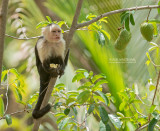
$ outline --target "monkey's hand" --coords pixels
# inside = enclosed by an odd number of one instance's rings
[[[57,77],[59,75],[58,70],[57,68],[50,68],[50,73],[51,77]]]
[[[58,70],[59,78],[64,74],[64,66],[62,64],[59,68],[58,66]]]

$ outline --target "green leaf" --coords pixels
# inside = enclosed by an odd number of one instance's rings
[[[150,42],[150,45],[155,46],[159,47],[158,46],[156,43],[152,42]]]
[[[52,21],[50,17],[48,16],[46,16],[46,17],[50,24],[51,22],[52,24]]]
[[[150,109],[149,113],[153,113],[154,109],[155,111],[156,105],[152,105],[150,108]]]
[[[123,14],[122,12],[121,19],[121,24],[125,23],[123,22],[126,21],[127,18],[129,18],[129,12],[124,12]]]
[[[72,109],[76,116],[78,113],[76,107],[72,107]]]
[[[110,104],[109,103],[109,101],[107,97],[104,93],[100,91],[96,91],[103,99],[104,100],[106,105]]]
[[[89,89],[91,87],[85,86],[81,86],[76,90],[82,90]]]
[[[7,124],[10,125],[12,124],[12,119],[10,115],[8,114],[6,114],[5,117]]]
[[[72,82],[78,81],[77,82],[86,77],[85,76],[83,73],[79,73],[77,74],[73,77]]]
[[[54,106],[55,110],[57,107],[57,106],[61,106],[62,104],[62,102],[57,102]]]
[[[102,46],[106,45],[105,44],[105,38],[103,34],[103,32],[102,34],[99,30],[98,32],[98,43]]]
[[[84,74],[85,78],[88,78],[89,77],[89,73],[87,72],[82,73]]]
[[[14,88],[16,89],[17,97],[18,95],[18,100],[22,101],[22,96],[21,92],[18,88]]]
[[[100,116],[102,121],[106,126],[107,124],[109,119],[108,114],[104,107],[103,106],[99,106]]]
[[[127,17],[125,21],[125,27],[127,31],[130,31],[129,22],[129,17]]]
[[[150,52],[160,47],[154,46],[151,47],[147,50]]]
[[[77,68],[76,73],[80,73],[89,72],[87,70],[83,69],[78,69]]]
[[[2,73],[1,77],[1,81],[5,81],[7,78],[7,76],[8,70],[4,70]]]
[[[154,131],[154,128],[156,124],[158,121],[157,119],[153,118],[150,122],[148,126],[148,131]]]
[[[67,115],[70,113],[70,108],[66,108],[64,111],[64,114]]]
[[[98,75],[96,75],[91,79],[93,83],[97,81],[99,79],[104,77],[100,74]]]
[[[62,120],[58,125],[59,130],[61,130],[67,125],[68,121],[70,118],[66,118]]]
[[[4,103],[2,97],[0,97],[0,116],[2,117],[4,114]]]
[[[146,52],[146,55],[149,60],[151,60],[150,56],[148,52]]]
[[[122,125],[122,123],[116,115],[111,114],[107,115],[109,116],[109,118],[113,124],[116,128],[120,129]]]
[[[156,35],[157,37],[158,33],[157,24],[155,22],[151,22],[154,28],[154,33],[153,31],[155,37]]]
[[[121,112],[117,112],[116,114],[121,117],[123,117],[121,118],[125,117]]]
[[[91,114],[94,110],[95,106],[96,105],[92,104],[89,106],[88,113],[89,114]]]
[[[32,102],[35,102],[37,100],[38,96],[38,92],[36,93],[31,96],[30,97],[30,98],[27,102],[27,103],[32,104],[34,103]]]
[[[27,104],[28,109],[32,109],[32,105],[31,104]]]
[[[154,90],[156,87],[154,85],[150,85],[149,88],[150,91]]]
[[[82,104],[86,102],[90,96],[91,95],[89,90],[87,90],[82,92],[78,95],[77,100],[77,102],[80,104]]]
[[[125,106],[126,106],[127,103],[124,101],[120,104],[119,109],[121,111],[123,111]]]
[[[159,16],[160,14],[160,8],[157,8],[158,12]],[[159,7],[160,5],[160,0],[158,3]]]
[[[134,19],[133,14],[130,14],[130,18],[129,16],[131,24],[134,25],[135,25],[135,23]]]
[[[57,23],[60,27],[65,24],[67,23],[64,21],[60,21]]]
[[[156,19],[152,19],[148,20],[149,24],[151,22],[156,22],[154,23],[160,24],[160,20]]]
[[[60,123],[60,121],[64,119],[66,116],[61,116],[57,119],[56,123]]]
[[[98,81],[95,85],[95,87],[99,87],[97,86],[101,85],[105,83],[108,83],[108,81],[106,80],[102,80]]]

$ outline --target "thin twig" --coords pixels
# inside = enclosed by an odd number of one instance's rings
[[[14,39],[23,40],[27,40],[39,38],[42,36],[38,36],[27,38],[21,38],[13,36],[6,34],[4,35],[6,36]]]
[[[150,13],[151,11],[151,10],[150,8],[147,18],[146,22],[147,21],[148,23]]]
[[[11,113],[8,115],[13,115],[21,113],[26,112],[32,111],[34,109],[25,109],[23,110]],[[0,121],[2,119],[5,119],[5,115],[2,117],[0,117]]]
[[[140,131],[145,128],[149,125],[149,122],[147,122],[147,123],[136,129],[135,131]]]
[[[152,101],[152,105],[151,106],[155,105],[154,104],[155,99],[158,87],[160,78],[160,71],[159,71],[157,80],[156,87]],[[151,115],[150,113],[148,119],[150,122]]]
[[[87,122],[87,106],[85,106],[85,120],[84,118],[85,123],[85,127],[87,131],[89,131],[89,128]]]

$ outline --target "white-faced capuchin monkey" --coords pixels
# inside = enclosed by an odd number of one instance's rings
[[[48,87],[49,82],[51,78],[52,77],[56,77],[60,76],[61,77],[64,73],[65,65],[66,67],[68,59],[69,53],[69,49],[65,57],[65,42],[63,38],[63,36],[61,32],[61,28],[56,24],[50,24],[43,28],[42,27],[42,32],[43,36],[39,38],[35,47],[36,64],[40,78],[40,88],[38,100],[34,110],[32,114],[33,118],[37,119],[41,117],[50,111],[51,107],[50,103],[49,105],[48,103],[44,108],[40,109],[41,105]]]

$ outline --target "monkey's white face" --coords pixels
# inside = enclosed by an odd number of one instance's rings
[[[57,41],[61,40],[61,29],[57,28],[58,27],[53,27],[48,34],[48,38],[50,42],[59,42]]]

